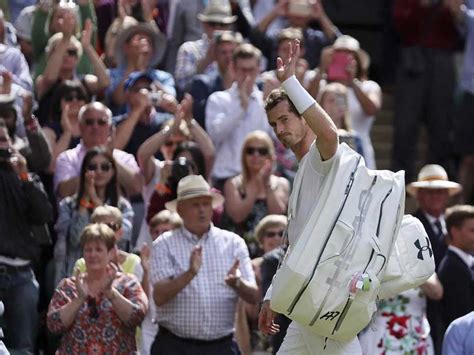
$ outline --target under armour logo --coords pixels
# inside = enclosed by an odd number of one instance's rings
[[[320,317],[319,319],[323,319],[331,321],[335,319],[340,313],[339,311],[330,311]]]
[[[433,253],[431,248],[430,247],[429,239],[425,237],[426,241],[426,245],[422,246],[420,245],[420,241],[418,238],[414,243],[414,244],[418,249],[419,250],[418,253],[417,258],[421,260],[424,260],[423,256],[423,252],[428,251],[430,259],[432,257]]]

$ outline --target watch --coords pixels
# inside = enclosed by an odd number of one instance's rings
[[[239,276],[239,279],[238,277],[234,285],[234,288],[238,290],[239,289],[241,284],[241,280]]]

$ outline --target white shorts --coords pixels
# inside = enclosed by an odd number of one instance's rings
[[[317,355],[321,354],[326,355],[361,355],[362,353],[358,338],[356,336],[351,342],[342,342],[329,339],[325,342],[325,337],[317,335],[294,321],[288,327],[286,335],[277,355]]]

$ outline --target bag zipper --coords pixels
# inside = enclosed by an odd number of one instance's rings
[[[376,236],[378,239],[379,235],[381,222],[383,207],[386,200],[392,192],[392,189],[394,188],[390,188],[390,189],[382,201],[380,206],[379,213],[378,222],[376,232]],[[372,260],[374,254],[374,250],[373,248],[368,262],[363,271],[365,273]]]
[[[373,187],[376,183],[378,177],[376,174],[373,179],[363,203],[362,208],[360,211],[360,216],[363,216],[366,208],[367,200],[369,199],[370,193]],[[317,321],[322,310],[326,302],[329,292],[328,290],[328,294],[325,297],[325,298],[319,307],[318,311],[316,313],[309,324],[309,326],[313,326],[316,321]],[[343,311],[339,316],[337,323],[336,321],[336,327],[339,323],[339,319],[344,319],[346,310],[347,307],[347,311],[350,306],[351,302],[346,302],[346,304],[344,307]],[[357,236],[360,235],[361,228],[362,228],[361,224],[359,224],[357,231]],[[343,314],[344,312],[344,318],[343,316],[342,318]],[[331,291],[332,293],[332,289],[331,287]]]
[[[352,305],[353,299],[349,296],[345,305],[338,319],[332,332],[332,334],[333,334],[338,331],[341,325],[347,314],[349,309]],[[380,206],[379,212],[378,225],[377,223],[376,235],[377,239],[379,237],[381,221],[382,213],[384,204],[386,200],[392,192],[392,188],[390,188],[386,195],[383,199]],[[365,273],[368,267],[369,266],[374,254],[374,250],[373,248],[368,262],[364,269],[363,273]]]
[[[311,281],[314,276],[317,267],[327,244],[332,233],[336,225],[338,219],[341,214],[347,200],[349,194],[353,185],[355,177],[355,173],[360,162],[362,156],[359,156],[357,161],[355,167],[351,173],[350,178],[345,190],[345,195],[344,200],[339,209],[335,219],[325,241],[314,266],[310,277],[308,278],[300,289],[288,308],[286,313],[289,315],[293,312],[294,308]]]

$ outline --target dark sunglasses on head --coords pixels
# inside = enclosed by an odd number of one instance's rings
[[[252,147],[246,147],[245,149],[245,153],[249,155],[253,155],[256,153],[257,153],[262,156],[268,155],[269,153],[269,152],[268,148],[260,147],[262,148]]]
[[[90,299],[89,297],[88,304],[87,302],[89,313],[89,317],[93,319],[98,319],[100,315],[99,312],[97,305],[96,299],[91,297]]]
[[[103,118],[101,119],[96,119],[98,120],[91,118],[85,118],[84,121],[85,125],[90,126],[94,126],[92,125],[96,124],[100,126],[105,126],[108,124],[108,120]]]
[[[265,238],[266,237],[272,238],[277,236],[282,237],[283,237],[284,232],[283,230],[281,231],[276,232],[274,231],[269,231],[264,234]]]
[[[106,223],[106,225],[110,227],[114,232],[118,231],[121,227],[121,224],[117,223]]]
[[[67,53],[68,56],[72,56],[77,57],[78,54],[77,49],[67,49],[66,53]]]
[[[94,163],[90,163],[87,167],[87,170],[92,171],[97,171],[97,170],[100,166],[101,171],[106,172],[107,172],[112,168],[112,164],[109,162],[103,162],[105,163],[98,164]]]
[[[62,98],[67,102],[71,102],[75,100],[78,101],[86,101],[86,98],[82,95],[74,93],[71,93],[66,95]]]

